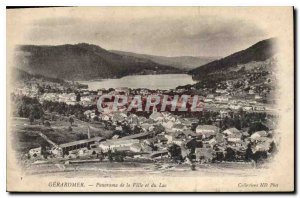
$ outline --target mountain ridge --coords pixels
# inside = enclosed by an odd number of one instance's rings
[[[129,75],[140,74],[153,74],[176,73],[185,73],[181,70],[167,65],[158,64],[149,60],[128,56],[121,55],[113,53],[99,46],[85,43],[80,43],[72,45],[70,44],[51,46],[23,45],[17,46],[16,57],[16,66],[20,69],[33,74],[39,74],[48,77],[72,80],[89,80],[103,78],[118,78]]]
[[[165,56],[153,55],[138,53],[121,51],[119,50],[110,50],[111,52],[116,53],[122,55],[133,56],[138,58],[142,58],[150,60],[159,64],[164,64],[172,66],[176,68],[185,70],[187,71],[196,67],[200,65],[204,65],[221,57],[216,57],[196,56],[187,56],[189,55],[183,56]]]
[[[248,63],[252,61],[264,61],[273,56],[278,51],[274,48],[277,42],[277,38],[270,38],[258,42],[251,46],[243,50],[234,53],[228,56],[218,60],[213,61],[204,65],[198,67],[189,71],[188,74],[192,75],[194,79],[201,79],[201,77],[206,76],[212,73],[217,72],[223,71],[240,64],[244,64]]]

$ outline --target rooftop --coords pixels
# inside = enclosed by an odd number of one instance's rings
[[[143,132],[145,133],[140,133],[132,135],[126,136],[119,139],[121,140],[127,140],[140,138],[148,136],[153,133],[149,132]]]
[[[126,144],[130,144],[139,143],[139,140],[133,139],[117,139],[115,140],[107,140],[107,141],[102,143],[102,145],[109,145],[107,146],[111,145]]]
[[[86,143],[99,141],[104,140],[102,137],[95,137],[93,138],[87,139],[76,141],[71,142],[62,144],[59,145],[60,148],[70,147],[71,146],[75,146],[77,145]]]
[[[222,132],[226,134],[231,134],[240,133],[240,131],[238,129],[234,128],[228,128],[230,129],[226,129],[226,130]]]
[[[214,130],[215,131],[219,130],[219,128],[213,125],[198,125],[196,129],[200,130],[198,129],[207,130]]]

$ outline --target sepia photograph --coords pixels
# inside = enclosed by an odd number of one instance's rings
[[[7,129],[6,133],[7,181],[7,191],[12,192],[294,192],[294,137],[294,7],[64,7],[6,8],[6,99]]]

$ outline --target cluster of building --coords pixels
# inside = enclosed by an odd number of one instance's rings
[[[103,89],[94,91],[83,88],[75,89],[71,93],[69,89],[71,87],[77,87],[71,83],[67,83],[68,86],[53,82],[45,81],[41,79],[35,79],[28,82],[18,82],[13,91],[14,95],[24,95],[30,97],[36,97],[42,102],[46,100],[56,102],[63,102],[69,105],[74,105],[79,104],[85,107],[95,105],[97,104],[97,99],[104,94],[113,95],[124,95],[129,97],[132,96],[139,95],[143,98],[153,94],[163,97],[165,95],[169,95],[172,99],[172,96],[181,94],[194,95],[198,93],[192,86],[191,90],[184,89],[166,90],[131,89],[124,87],[108,90]],[[273,111],[272,107],[261,102],[262,96],[254,92],[254,88],[249,87],[249,93],[242,97],[236,95],[237,90],[233,90],[233,82],[227,80],[224,85],[218,85],[218,88],[214,90],[214,94],[210,91],[206,93],[204,88],[199,95],[199,99],[202,103],[203,107],[209,110],[215,110],[228,109],[235,110],[242,109],[245,111]],[[188,102],[191,106],[192,101],[188,100]],[[77,98],[77,94],[81,94],[79,98]],[[53,90],[51,92],[47,89]],[[246,79],[243,83],[247,82]]]
[[[13,94],[19,96],[25,96],[35,98],[33,97],[38,97],[39,93],[39,90],[37,84],[27,84],[23,82],[17,82],[13,90],[12,91]]]
[[[226,109],[237,110],[241,109],[244,111],[250,112],[257,111],[255,112],[264,111],[273,111],[273,108],[269,105],[263,104],[258,101],[262,98],[261,97],[257,95],[255,97],[254,95],[252,99],[242,99],[237,97],[233,97],[228,95],[222,95],[218,94],[215,96],[214,94],[210,94],[204,99],[205,105],[203,106],[207,109]]]
[[[88,110],[84,112],[85,116],[92,119],[96,118],[102,122],[110,124],[119,133],[110,139],[105,139],[101,137],[90,138],[58,145],[52,145],[49,151],[54,157],[75,158],[79,156],[91,156],[98,153],[102,153],[122,151],[132,153],[132,157],[155,159],[166,158],[170,158],[170,154],[169,149],[171,145],[177,145],[181,150],[181,156],[186,160],[191,153],[195,156],[196,161],[207,162],[211,161],[219,156],[226,156],[229,148],[235,152],[237,160],[243,160],[246,151],[250,145],[253,153],[260,151],[268,152],[270,146],[274,141],[273,136],[274,131],[257,131],[250,135],[244,130],[239,130],[235,128],[231,128],[223,130],[214,125],[199,125],[199,120],[195,118],[183,117],[167,112],[159,112],[154,109],[149,117],[139,116],[134,113],[122,112],[122,108],[117,111],[110,111],[99,114],[94,110]],[[66,92],[66,87],[57,83],[44,85],[42,81],[37,83],[32,83],[20,84],[13,92],[17,95],[23,95],[31,97],[37,97],[41,103],[44,101],[63,102],[69,105],[74,105],[79,104],[83,106],[88,106],[95,105],[98,97],[104,94],[133,96],[136,95],[147,96],[154,93],[157,95],[165,95],[188,94],[189,92],[195,92],[198,90],[175,89],[177,90],[158,90],[138,89],[118,88],[110,90],[101,90],[93,91],[85,89],[76,89],[77,93],[73,92]],[[232,82],[228,81],[225,87],[221,86],[214,90],[214,93],[207,93],[200,97],[205,109],[218,111],[221,119],[227,116],[232,111],[241,109],[248,112],[257,111],[265,112],[272,109],[264,104],[260,103],[261,95],[255,94],[254,87],[249,89],[248,97],[244,99],[237,96],[230,91],[233,87]],[[40,147],[29,150],[29,155],[32,157],[41,156],[43,152]],[[54,92],[50,92],[46,90],[50,87],[62,91]],[[130,135],[125,129],[126,125],[126,130],[130,129]],[[42,94],[40,87],[44,87]],[[81,94],[79,99],[77,94]]]
[[[224,160],[229,148],[234,151],[236,160],[244,161],[246,150],[250,144],[253,153],[259,151],[268,152],[273,141],[273,131],[257,131],[250,135],[245,131],[234,128],[230,128],[222,131],[221,129],[213,125],[198,125],[198,120],[193,118],[183,118],[170,113],[153,111],[148,119],[144,117],[133,114],[128,115],[123,113],[115,113],[111,115],[101,115],[103,121],[111,123],[121,134],[113,136],[111,139],[105,139],[101,137],[95,137],[54,146],[51,149],[51,153],[59,157],[63,157],[68,159],[77,158],[81,156],[94,156],[99,153],[116,152],[121,152],[130,153],[133,158],[157,159],[155,160],[170,158],[171,154],[169,151],[170,146],[177,145],[180,149],[182,158],[188,161],[188,156],[192,154],[195,161],[206,162],[210,162],[215,159]],[[122,135],[124,123],[132,128],[138,127],[142,130],[138,133],[129,135]],[[41,148],[30,149],[29,155],[41,156]],[[192,130],[194,124],[196,128]]]

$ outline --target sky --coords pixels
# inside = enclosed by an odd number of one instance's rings
[[[230,10],[225,12],[216,10],[189,8],[110,8],[70,8],[40,9],[28,9],[12,11],[8,18],[15,27],[17,23],[22,29],[22,39],[19,44],[52,45],[86,43],[95,44],[110,50],[119,50],[147,54],[166,56],[198,56],[223,57],[240,50],[247,48],[259,41],[273,36],[268,34],[257,24],[250,20],[245,20],[245,16],[241,17],[237,14],[231,14]]]

